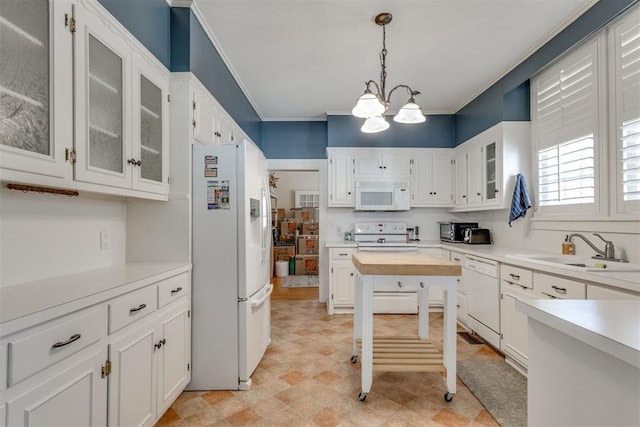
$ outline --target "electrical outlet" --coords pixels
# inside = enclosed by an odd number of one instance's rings
[[[108,230],[101,230],[100,233],[100,249],[103,250],[109,250],[111,247],[111,238],[110,234]]]

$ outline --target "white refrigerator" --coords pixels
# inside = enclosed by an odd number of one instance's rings
[[[216,145],[193,146],[192,227],[193,234],[192,351],[192,380],[187,389],[192,390],[247,390],[251,384],[251,376],[263,356],[270,341],[270,296],[274,286],[270,282],[270,254],[271,238],[270,205],[267,162],[261,150],[251,142]]]

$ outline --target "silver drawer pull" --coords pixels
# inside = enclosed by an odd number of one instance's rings
[[[567,291],[566,288],[562,288],[554,285],[552,285],[552,288],[556,291],[560,293],[566,294]]]
[[[60,348],[72,343],[80,339],[81,338],[81,334],[73,334],[68,340],[59,342],[53,344],[52,348]]]
[[[514,280],[518,280],[520,279],[520,275],[515,275],[517,274],[510,273],[510,277],[514,279]]]
[[[347,253],[339,253],[339,256],[346,256],[349,254]]]
[[[171,290],[171,295],[173,295],[182,291],[182,287],[178,287],[178,288]]]
[[[146,308],[146,304],[141,304],[137,307],[133,308],[130,309],[130,314],[137,312]]]
[[[397,285],[400,289],[402,286],[402,285],[401,281],[399,281],[398,280]]]
[[[425,286],[423,282],[420,282],[420,288],[423,289],[424,289]]]

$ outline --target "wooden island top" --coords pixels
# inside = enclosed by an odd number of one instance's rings
[[[430,255],[414,254],[392,253],[380,253],[368,252],[364,253],[353,254],[352,260],[355,266],[362,275],[400,275],[423,276],[460,276],[462,273],[462,268],[460,264],[442,259],[438,257]]]

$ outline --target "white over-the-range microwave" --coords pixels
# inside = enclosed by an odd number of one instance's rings
[[[364,211],[405,211],[410,209],[410,199],[409,182],[405,181],[355,181],[356,199],[356,206],[355,210]]]

